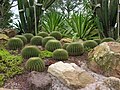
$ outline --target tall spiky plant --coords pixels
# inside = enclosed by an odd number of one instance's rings
[[[18,2],[18,6],[20,18],[22,29],[26,32],[28,32],[33,33],[37,35],[38,31],[38,27],[39,25],[37,24],[41,24],[41,18],[45,10],[49,8],[50,5],[51,7],[51,4],[56,0],[36,0],[38,1],[32,0],[17,0]]]

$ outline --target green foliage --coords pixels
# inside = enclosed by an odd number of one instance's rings
[[[64,49],[66,50],[66,47],[71,43],[64,43],[63,48]]]
[[[104,38],[104,40],[103,38],[101,42],[105,42],[116,41],[112,38]]]
[[[38,36],[44,37],[43,38],[48,36],[48,33],[46,32],[40,32],[39,31]]]
[[[43,51],[41,51],[40,56],[42,58],[51,58],[53,54],[52,52],[45,50]]]
[[[19,38],[14,38],[16,37],[9,39],[8,43],[7,44],[8,48],[12,50],[21,49],[23,46],[23,41]]]
[[[24,45],[27,44],[27,38],[25,36],[21,35],[17,35],[14,37],[19,38],[23,41]]]
[[[54,49],[53,55],[53,59],[58,60],[62,60],[63,61],[68,59],[68,52],[66,50],[62,49],[56,49],[55,51]]]
[[[58,40],[61,40],[62,38],[62,34],[61,33],[57,31],[54,31],[50,33],[50,36],[52,36]]]
[[[53,52],[54,50],[62,48],[62,43],[61,45],[60,41],[56,40],[50,40],[46,43],[45,48],[47,50]]]
[[[84,50],[84,46],[78,42],[72,42],[74,43],[70,43],[67,47],[66,50],[67,50],[69,55],[74,56],[78,56],[82,54],[83,54]]]
[[[30,33],[24,33],[26,34],[22,34],[27,38],[27,43],[29,43],[31,39],[34,35]]]
[[[97,46],[99,44],[95,41],[93,40],[87,40],[86,42],[85,40],[83,44],[85,49],[91,49]]]
[[[42,42],[42,46],[45,47],[46,43],[50,40],[55,40],[55,38],[51,36],[50,36],[43,38]]]
[[[21,53],[22,57],[26,59],[30,58],[31,57],[38,57],[40,53],[39,47],[38,49],[36,46],[26,46],[22,49]]]
[[[1,88],[4,84],[5,79],[5,75],[4,74],[0,74],[0,86]]]
[[[45,67],[45,64],[43,60],[38,57],[33,57],[31,58],[26,62],[25,67],[28,71],[36,71],[40,72],[44,71]]]
[[[30,43],[33,45],[42,45],[42,39],[44,39],[40,36],[35,36],[31,38]]]
[[[94,39],[94,41],[96,41],[99,45],[101,43],[101,39]]]

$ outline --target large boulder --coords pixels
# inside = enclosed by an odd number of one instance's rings
[[[52,75],[56,77],[62,82],[64,82],[62,83],[70,87],[71,88],[82,88],[86,86],[87,84],[91,84],[91,83],[95,82],[95,80],[90,74],[83,70],[75,64],[73,63],[68,64],[70,63],[64,63],[61,61],[59,62],[58,62],[49,66],[48,68],[48,72],[52,74]]]
[[[88,63],[88,67],[94,71],[98,73],[101,73],[107,76],[112,76],[120,78],[120,43],[116,42],[105,42],[101,44],[96,47],[88,53],[88,61],[89,59]]]
[[[51,88],[52,84],[52,80],[49,76],[49,75],[43,72],[42,73],[34,71],[32,71],[29,75],[28,79],[29,87],[30,89],[28,90],[49,90]]]

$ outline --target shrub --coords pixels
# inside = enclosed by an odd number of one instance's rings
[[[101,39],[94,39],[94,41],[96,41],[99,45],[101,43]]]
[[[68,58],[68,52],[66,50],[62,49],[56,49],[53,53],[53,58],[56,60],[67,60]]]
[[[21,49],[23,46],[23,41],[21,39],[17,38],[13,38],[9,39],[9,40],[7,44],[8,48],[11,50]]]
[[[30,43],[33,45],[42,45],[42,39],[44,39],[40,36],[35,36],[31,38]]]
[[[67,50],[69,55],[75,56],[79,56],[79,55],[83,54],[84,50],[84,46],[78,42],[72,42],[74,43],[70,43],[67,47],[66,50]]]
[[[52,52],[56,49],[58,49],[62,48],[62,43],[61,45],[60,41],[56,40],[50,40],[46,43],[45,48],[45,49]]]
[[[27,46],[23,48],[21,52],[23,58],[27,59],[31,57],[38,57],[40,53],[40,50],[35,46]]]
[[[50,36],[43,38],[42,43],[43,48],[49,40],[55,40],[55,38]]]
[[[63,48],[64,49],[66,50],[66,47],[71,43],[64,43]]]
[[[51,58],[53,54],[54,53],[46,50],[43,51],[41,51],[40,56],[42,58]]]
[[[36,71],[40,72],[44,71],[45,67],[45,64],[43,60],[38,57],[33,57],[29,59],[28,60],[25,65],[25,68],[29,71]]]
[[[58,40],[61,40],[62,38],[62,34],[61,33],[57,31],[54,31],[49,35],[52,36]]]
[[[19,38],[23,41],[24,45],[27,43],[27,38],[25,36],[21,35],[17,35],[14,37]]]
[[[43,38],[48,36],[48,33],[46,32],[40,32],[39,31],[38,36],[44,37]]]
[[[91,49],[97,46],[98,44],[96,41],[92,40],[86,40],[88,41],[84,41],[83,46],[84,44],[85,49]]]
[[[103,38],[101,42],[105,42],[116,41],[112,38],[104,38],[104,40]]]
[[[29,43],[31,39],[34,35],[30,33],[24,33],[26,34],[22,34],[27,38],[27,43]]]

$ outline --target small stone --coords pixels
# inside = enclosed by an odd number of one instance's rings
[[[0,88],[0,90],[20,90],[18,89],[10,89],[4,88]]]

